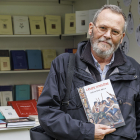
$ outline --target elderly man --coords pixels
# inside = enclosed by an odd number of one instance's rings
[[[139,87],[140,81],[140,67],[138,63],[132,58],[127,56],[118,48],[124,37],[127,24],[125,16],[120,8],[114,5],[106,5],[96,12],[92,22],[89,23],[89,33],[91,37],[89,41],[82,42],[78,44],[78,49],[76,55],[76,61],[73,79],[70,96],[68,109],[67,114],[60,110],[61,102],[64,98],[66,89],[65,82],[66,78],[65,76],[67,71],[69,59],[69,53],[62,54],[55,59],[52,63],[51,69],[46,81],[43,91],[38,101],[38,105],[37,106],[40,124],[47,134],[57,139],[62,140],[102,140],[100,139],[109,140],[130,140],[139,139],[140,131],[139,132],[140,124],[140,106],[138,101],[139,99],[140,91]],[[79,94],[77,89],[86,85],[94,83],[105,79],[110,79],[120,107],[126,125],[116,129],[110,129],[110,127],[100,124],[93,124],[88,122],[80,99]]]

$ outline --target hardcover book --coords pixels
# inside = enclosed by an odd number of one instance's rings
[[[84,108],[88,121],[95,124],[102,124],[107,125],[113,128],[115,128],[120,127],[125,125],[125,123],[116,97],[110,81],[109,79],[107,80],[106,80],[99,82],[86,86],[82,87],[78,89],[79,94]]]
[[[14,32],[15,35],[26,35],[24,34],[29,35],[30,34],[29,23],[28,16],[13,16],[13,20]]]
[[[31,91],[32,99],[35,99],[37,102],[38,98],[38,96],[37,93],[38,95],[37,86],[44,86],[44,84],[32,84],[31,87]]]
[[[27,100],[21,101],[12,101],[8,102],[8,105],[11,105],[16,111],[19,117],[28,117],[30,115],[38,115],[37,109],[36,105],[37,107],[37,103],[35,99],[31,100]]]
[[[27,53],[23,50],[12,50],[10,51],[11,59],[11,66],[12,70],[27,70],[28,68],[26,54]]]
[[[21,100],[30,100],[30,85],[15,85],[15,99],[16,101]]]
[[[2,120],[0,120],[0,128],[6,128],[6,122]]]
[[[13,35],[12,23],[11,16],[12,15],[0,15],[0,34],[3,35]]]
[[[14,109],[10,106],[0,106],[0,111],[5,118],[6,119],[18,119],[19,117]]]
[[[28,66],[29,69],[42,69],[42,59],[41,50],[26,50],[27,54]]]
[[[74,53],[74,55],[77,51],[77,49],[65,49],[65,52],[70,53]]]
[[[43,16],[29,16],[30,26],[32,36],[33,35],[45,35],[45,31],[44,18]]]
[[[75,13],[68,13],[70,14],[65,14],[65,34],[75,34],[76,32],[76,26]]]
[[[10,63],[10,57],[0,57],[0,70],[3,71],[7,71],[11,70]]]
[[[37,100],[41,94],[43,90],[44,86],[37,86]]]
[[[52,49],[45,49],[47,50],[42,50],[43,63],[44,69],[50,69],[52,61],[56,58],[56,50]]]
[[[5,119],[5,118],[0,111],[0,120]]]
[[[9,57],[9,50],[0,50],[0,57]]]
[[[45,22],[46,20],[46,28],[47,34],[51,34],[60,35],[61,33],[61,16],[50,15],[46,15],[45,18],[46,18]]]
[[[76,33],[87,33],[88,28],[89,24],[89,11],[76,11]]]

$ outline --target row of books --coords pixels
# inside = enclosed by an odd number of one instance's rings
[[[42,91],[44,87],[44,85],[42,84],[33,84],[31,85],[10,85],[0,86],[0,105],[3,106],[7,106],[7,102],[10,101],[15,101],[26,100],[35,99],[37,101],[42,92]]]
[[[30,35],[28,34],[35,35],[39,35],[52,34],[57,35],[61,34],[61,16],[54,15],[36,16],[18,16],[4,15],[0,15],[0,21],[2,26],[0,26],[0,34],[5,35],[14,35],[12,34],[19,35]],[[83,33],[87,32],[89,22],[91,22],[94,15],[97,10],[98,9],[93,9],[95,10],[79,11],[74,12],[76,13],[71,13],[65,14],[65,34]]]
[[[8,101],[8,106],[0,106],[0,128],[9,127],[21,127],[30,126],[39,125],[37,109],[36,106],[37,104],[35,100],[27,100],[25,101]]]
[[[1,71],[12,70],[25,70],[30,69],[28,70],[46,69],[50,69],[52,60],[56,57],[56,50],[52,49],[47,49],[45,50],[13,50],[0,50],[0,69]]]

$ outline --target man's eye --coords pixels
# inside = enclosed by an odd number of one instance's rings
[[[100,27],[98,28],[102,31],[106,31],[108,29],[105,27]]]
[[[115,35],[118,35],[119,33],[119,32],[114,30],[111,32]]]

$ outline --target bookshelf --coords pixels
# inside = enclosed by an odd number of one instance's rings
[[[37,16],[43,16],[48,14],[51,15],[60,15],[62,18],[62,34],[60,35],[0,35],[0,49],[17,50],[38,49],[42,50],[43,49],[52,49],[50,48],[56,49],[58,55],[62,53],[64,53],[65,48],[77,48],[77,44],[82,41],[87,40],[86,35],[86,33],[80,34],[72,34],[70,35],[64,34],[64,29],[65,13],[72,13],[79,10],[83,10],[96,9],[100,8],[102,5],[106,4],[106,0],[105,1],[91,0],[37,0],[0,0],[0,14],[3,15],[20,16],[18,15],[32,16],[36,15]],[[0,71],[0,75],[1,79],[0,81],[0,85],[6,85],[27,84],[40,84],[45,83],[45,81],[49,72],[49,70],[27,70],[25,71]],[[30,140],[29,133],[29,127],[25,127],[27,128],[19,128],[11,129],[3,128],[5,129],[0,129],[0,138],[2,139],[9,140],[9,138],[12,140],[18,139],[23,140]]]

